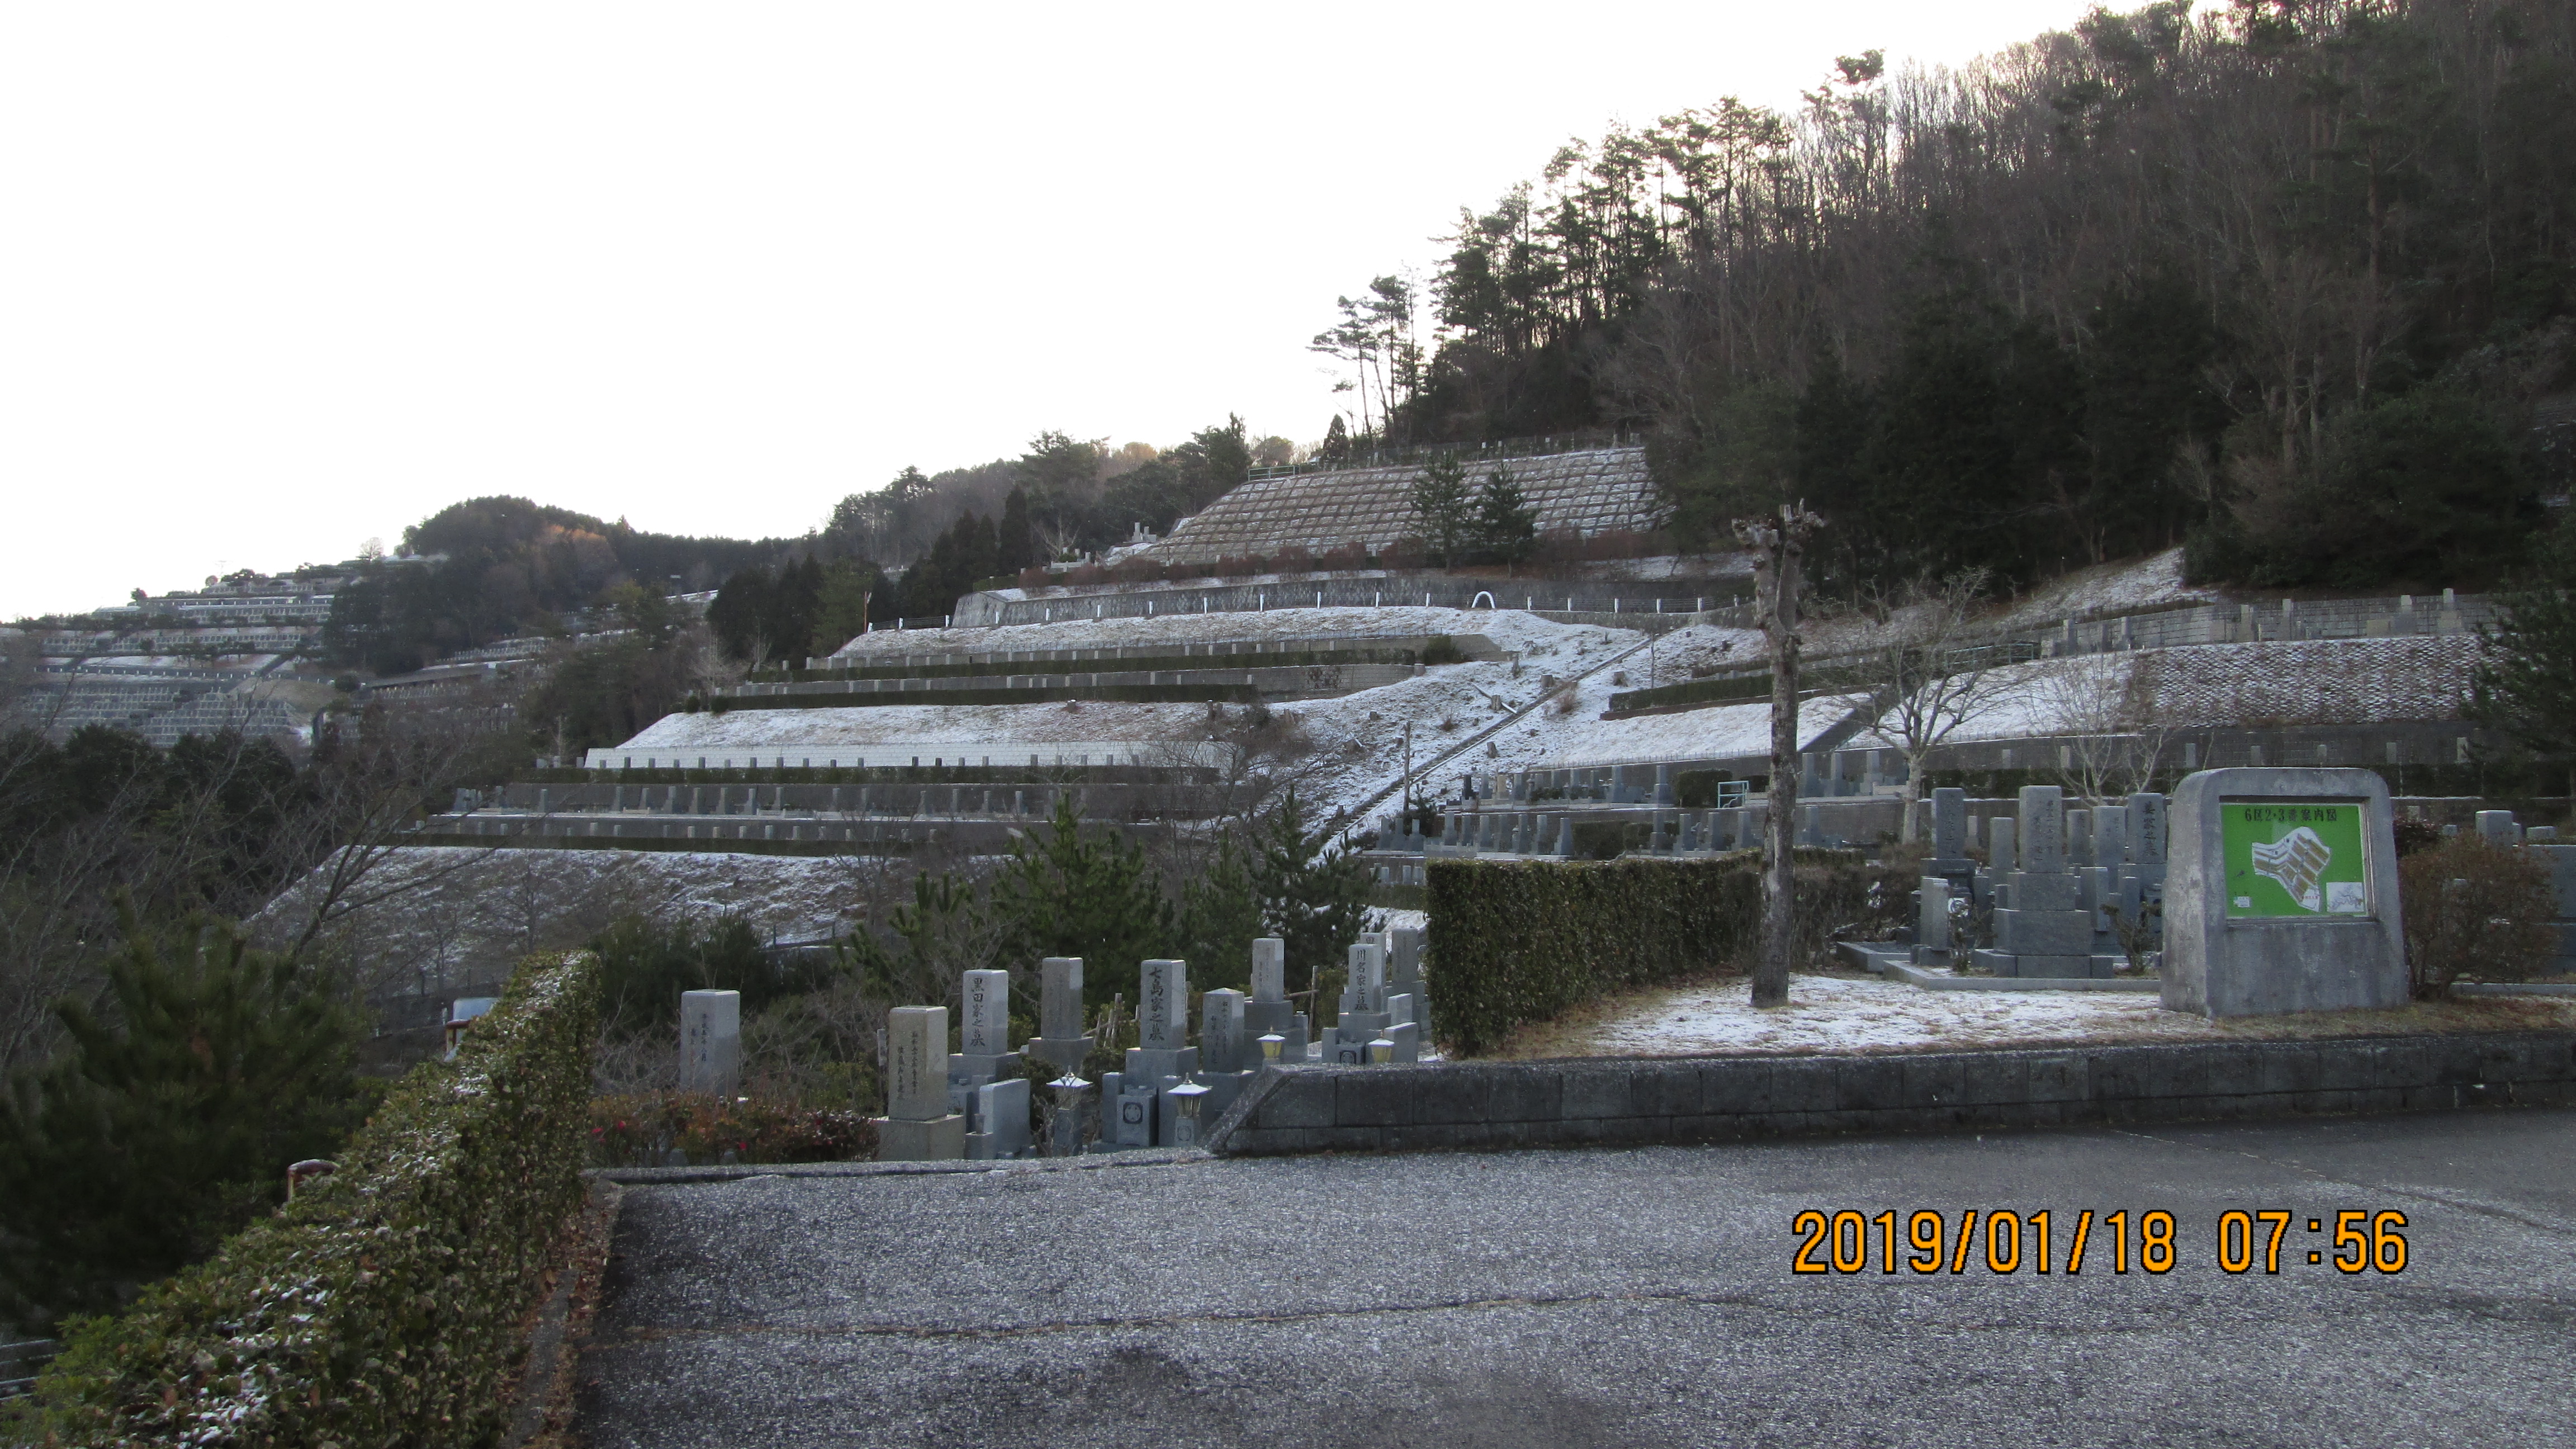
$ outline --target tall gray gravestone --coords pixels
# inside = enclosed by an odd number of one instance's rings
[[[2070,870],[2064,833],[2066,820],[2061,789],[2054,786],[2026,786],[2020,791],[2011,839],[2017,848],[2020,868],[2001,877],[1994,913],[1994,947],[1974,952],[1972,960],[1996,976],[2063,979],[2093,976],[2093,914],[2085,907],[2084,881]],[[1994,829],[2001,833],[2006,822],[1997,820]]]
[[[2232,768],[2197,772],[2181,782],[2171,799],[2169,863],[2164,896],[2163,1006],[2214,1017],[2396,1007],[2410,1000],[2389,791],[2377,773],[2355,769]]]
[[[1041,960],[1040,1036],[1027,1044],[1026,1052],[1062,1069],[1067,1076],[1078,1076],[1094,1045],[1093,1038],[1084,1031],[1083,958],[1048,957]]]
[[[1337,1022],[1323,1031],[1323,1060],[1351,1064],[1367,1061],[1367,1043],[1383,1034],[1391,1023],[1387,1007],[1386,949],[1375,933],[1366,933],[1348,949],[1348,982],[1340,998]]]
[[[1139,1046],[1127,1050],[1120,1072],[1103,1074],[1102,1097],[1104,1112],[1115,1112],[1109,1129],[1113,1142],[1122,1146],[1148,1146],[1168,1141],[1169,1092],[1200,1071],[1199,1050],[1187,1046],[1187,962],[1178,959],[1156,958],[1140,962],[1137,1013]]]
[[[1958,788],[1938,788],[1930,793],[1930,841],[1932,857],[1924,863],[1923,870],[1926,874],[1964,880],[1973,874],[1976,865],[1967,853],[1966,791]]]
[[[1293,1063],[1306,1060],[1310,1033],[1306,1018],[1285,995],[1284,942],[1278,938],[1257,938],[1252,944],[1252,997],[1245,1005],[1245,1031],[1252,1042],[1268,1034],[1282,1037],[1281,1060]]]
[[[681,993],[680,1089],[684,1092],[731,1096],[738,1090],[740,1071],[740,994],[735,991],[692,990]]]
[[[1008,1048],[1010,975],[1004,970],[985,969],[963,972],[961,990],[960,1052],[950,1055],[948,1071],[951,1107],[967,1116],[967,1157],[978,1160],[1017,1157],[1029,1152],[1027,1083],[1022,1073],[1022,1057]]]
[[[962,1159],[964,1155],[966,1118],[951,1109],[947,1086],[948,1013],[945,1007],[896,1007],[889,1012],[887,1036],[888,1115],[876,1120],[880,1161],[929,1161]]]
[[[1427,982],[1423,974],[1423,954],[1425,931],[1419,927],[1396,927],[1384,933],[1387,951],[1387,969],[1390,994],[1400,992],[1412,996],[1412,1021],[1419,1027],[1419,1036],[1427,1041],[1431,1035],[1432,1019]]]
[[[1915,965],[1946,967],[1952,962],[1950,899],[1951,883],[1945,876],[1925,875],[1919,878],[1918,923],[1912,957]]]

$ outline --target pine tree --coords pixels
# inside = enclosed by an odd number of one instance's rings
[[[1336,413],[1331,418],[1326,435],[1318,450],[1317,456],[1328,463],[1338,465],[1348,461],[1351,451],[1351,441],[1342,414]]]
[[[179,929],[185,947],[165,956],[126,909],[124,950],[110,962],[106,1004],[99,1012],[69,1001],[55,1008],[72,1046],[42,1072],[20,1075],[0,1099],[0,1293],[10,1314],[40,1317],[110,1308],[135,1286],[194,1262],[283,1196],[284,1169],[295,1160],[330,1155],[365,1113],[353,1061],[365,1026],[331,978],[289,959],[257,952],[229,928],[195,917]]]
[[[1478,535],[1482,547],[1509,566],[1525,561],[1535,550],[1537,509],[1527,503],[1506,469],[1497,468],[1487,478],[1479,498]]]
[[[1473,532],[1473,510],[1464,469],[1455,454],[1445,454],[1426,467],[1410,489],[1409,502],[1421,524],[1426,542],[1445,568],[1451,566],[1456,552]]]
[[[1023,838],[995,883],[995,898],[1017,948],[1010,959],[1032,961],[1045,956],[1084,957],[1086,997],[1095,1004],[1107,1001],[1113,992],[1133,990],[1141,960],[1162,955],[1173,935],[1172,911],[1140,847],[1113,830],[1085,837],[1071,792],[1059,792],[1052,818],[1040,838]]]
[[[1368,882],[1364,866],[1335,836],[1329,824],[1310,830],[1302,803],[1292,785],[1280,805],[1258,829],[1252,870],[1266,932],[1283,940],[1286,963],[1292,973],[1302,968],[1307,986],[1312,987],[1320,973],[1342,965],[1349,946],[1356,941],[1364,921]]]
[[[1192,963],[1194,985],[1203,990],[1222,986],[1249,987],[1250,943],[1261,935],[1264,922],[1261,897],[1254,878],[1253,861],[1231,834],[1220,841],[1216,857],[1184,884],[1175,933],[1183,956]]]
[[[1024,487],[1014,486],[1006,497],[996,533],[997,572],[1015,575],[1039,561],[1027,492]]]
[[[2480,628],[2481,658],[2472,673],[2471,717],[2503,731],[2514,743],[2543,760],[2565,765],[2576,776],[2576,542],[2562,533],[2545,541],[2537,570],[2514,589],[2495,597],[2493,621]]]

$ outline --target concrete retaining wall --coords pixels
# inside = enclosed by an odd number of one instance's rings
[[[1595,1059],[1393,1067],[1305,1066],[1267,1069],[1215,1126],[1205,1145],[1224,1155],[1272,1155],[1323,1151],[1460,1149],[1608,1143],[1679,1143],[1839,1132],[2088,1125],[2455,1108],[2468,1105],[2576,1105],[2576,1031],[1939,1053],[1656,1059]]]

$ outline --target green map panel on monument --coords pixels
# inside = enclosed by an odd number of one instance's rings
[[[2218,1016],[2397,1007],[2411,999],[2399,907],[2390,792],[2378,773],[2356,769],[2231,768],[2196,772],[2179,783],[2171,798],[2162,999],[2167,1008]]]
[[[2363,839],[2364,803],[2359,799],[2282,801],[2225,799],[2221,805],[2227,915],[2234,918],[2296,918],[2321,914],[2368,915],[2367,865]]]

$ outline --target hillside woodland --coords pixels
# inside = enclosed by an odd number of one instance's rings
[[[1562,148],[1531,182],[1462,217],[1427,291],[1382,277],[1315,344],[1346,364],[1360,430],[1404,445],[1641,426],[1686,547],[1722,538],[1727,519],[1799,496],[1833,521],[1820,557],[1829,586],[1979,567],[2006,586],[2069,567],[2186,542],[2199,580],[2351,589],[2405,582],[2473,584],[2513,567],[2567,465],[2533,408],[2576,387],[2569,330],[2576,194],[2576,10],[2554,0],[2247,0],[2197,18],[2176,0],[2086,20],[1959,70],[1889,70],[1877,52],[1846,58],[1789,113],[1723,101]]]

